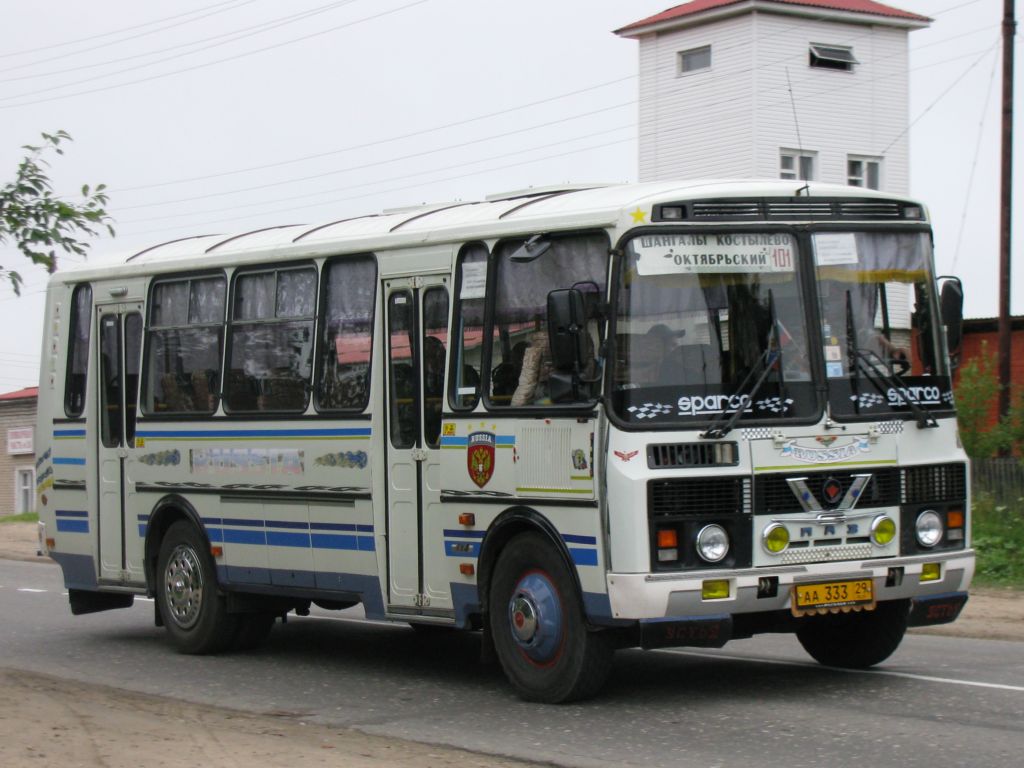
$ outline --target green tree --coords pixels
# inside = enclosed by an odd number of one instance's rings
[[[63,155],[62,142],[72,141],[71,136],[62,130],[52,134],[42,133],[43,142],[39,145],[27,145],[23,147],[28,153],[19,165],[15,179],[0,188],[0,245],[12,243],[34,264],[41,265],[53,272],[58,251],[85,256],[88,245],[84,238],[96,236],[102,228],[114,235],[112,221],[106,210],[108,199],[104,185],[81,187],[82,201],[74,203],[55,196],[47,172],[49,165],[44,156],[49,152]],[[16,269],[0,267],[10,281],[15,293],[20,294],[22,278]]]
[[[999,386],[996,370],[995,356],[988,351],[987,345],[983,342],[980,354],[965,363],[960,370],[960,377],[956,392],[956,402],[960,435],[966,451],[971,458],[986,458],[994,455],[1007,444],[1009,425],[999,420],[992,423],[996,416]]]

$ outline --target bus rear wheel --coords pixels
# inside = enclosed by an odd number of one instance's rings
[[[226,598],[218,593],[214,566],[204,538],[192,523],[182,520],[171,525],[160,545],[157,568],[156,599],[163,623],[179,650],[184,653],[197,654],[217,653],[228,647],[235,638],[238,629],[237,618],[227,613]]]
[[[806,651],[819,663],[828,666],[850,669],[864,669],[884,661],[897,649],[906,631],[909,617],[907,600],[880,602],[873,611],[831,614],[800,619],[796,633],[799,641]]]
[[[499,556],[491,583],[489,605],[490,627],[496,652],[505,673],[521,698],[531,701],[558,703],[581,699],[593,695],[603,685],[610,671],[614,647],[603,634],[588,630],[582,608],[582,602],[564,560],[547,539],[536,533],[525,533],[513,538]]]

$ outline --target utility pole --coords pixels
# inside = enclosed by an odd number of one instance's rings
[[[1013,94],[1015,17],[1014,0],[1004,0],[1004,13],[1002,25],[1003,59],[1002,86],[1002,144],[1000,250],[999,313],[998,336],[999,358],[999,414],[1004,418],[1010,411],[1011,356],[1010,285],[1011,259],[1012,178]]]

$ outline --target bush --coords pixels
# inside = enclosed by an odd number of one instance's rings
[[[972,527],[974,547],[977,555],[976,581],[979,585],[1024,587],[1024,498],[1019,498],[1013,505],[999,504],[989,495],[982,493],[974,497],[972,509],[973,515]]]

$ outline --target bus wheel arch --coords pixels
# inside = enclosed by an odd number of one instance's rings
[[[574,581],[577,594],[582,598],[582,585],[567,546],[555,527],[544,515],[529,507],[519,506],[507,509],[492,522],[485,535],[478,560],[478,589],[484,624],[489,608],[489,593],[496,563],[503,549],[515,536],[529,532],[536,532],[546,537],[550,543],[560,554]]]
[[[207,541],[207,551],[209,543],[207,535],[196,510],[186,499],[175,494],[162,497],[154,507],[146,524],[146,532],[144,544],[144,565],[148,596],[156,597],[157,564],[162,541],[170,527],[179,520],[188,520]]]

